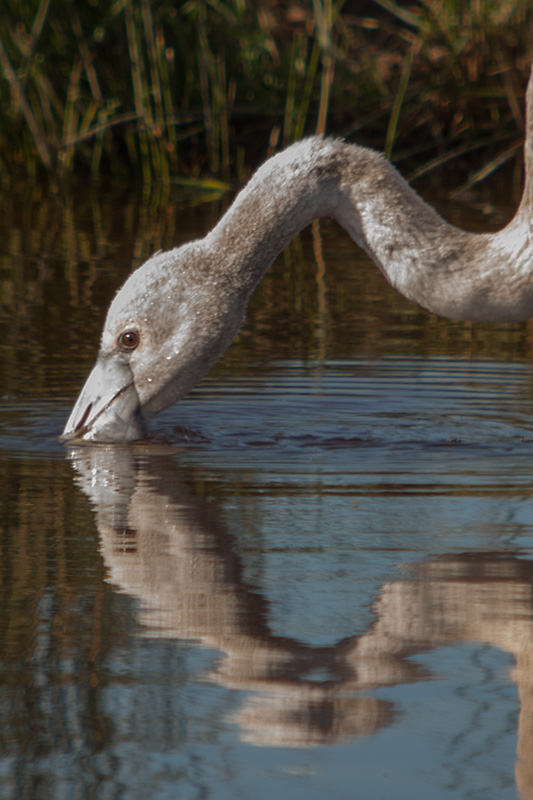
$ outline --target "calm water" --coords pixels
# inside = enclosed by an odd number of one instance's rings
[[[533,400],[531,325],[479,326],[444,322],[398,297],[337,227],[323,222],[320,237],[304,234],[279,260],[254,297],[243,332],[222,362],[191,396],[158,418],[150,440],[131,446],[64,447],[57,438],[93,359],[106,305],[126,274],[153,251],[202,234],[217,218],[225,202],[174,194],[158,202],[125,192],[111,197],[86,196],[59,202],[40,191],[0,194],[0,482],[1,512],[0,663],[0,798],[17,798],[172,798],[346,800],[473,798],[533,798]],[[471,228],[493,228],[509,216],[509,207],[482,218],[465,208],[446,209],[450,218]]]

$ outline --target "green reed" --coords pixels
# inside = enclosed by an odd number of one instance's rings
[[[146,186],[166,186],[178,176],[193,179],[209,176],[241,180],[268,151],[313,132],[337,133],[380,148],[418,174],[450,161],[450,154],[472,157],[480,174],[512,157],[521,134],[523,91],[533,51],[533,10],[529,0],[498,1],[423,0],[407,9],[390,0],[376,0],[364,17],[344,8],[343,0],[302,0],[292,3],[253,3],[249,0],[116,0],[111,4],[57,0],[7,0],[0,21],[0,101],[3,110],[0,131],[0,165],[4,181],[13,175],[47,173],[54,184],[80,176],[97,179],[110,174],[142,180]]]

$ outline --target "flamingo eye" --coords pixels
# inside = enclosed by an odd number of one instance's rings
[[[129,330],[122,333],[118,338],[118,347],[124,351],[132,351],[138,347],[140,341],[140,337],[138,332],[134,330]]]

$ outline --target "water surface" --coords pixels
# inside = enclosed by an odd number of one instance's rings
[[[199,388],[156,421],[150,439],[132,446],[66,447],[57,440],[72,403],[93,361],[105,309],[119,283],[151,252],[202,234],[216,219],[226,201],[197,203],[174,192],[161,204],[132,195],[54,199],[35,191],[0,195],[0,496],[2,501],[0,615],[0,798],[360,798],[532,798],[533,640],[533,427],[530,325],[486,326],[445,322],[400,298],[332,223],[301,236],[277,262],[252,300],[249,316],[234,346]],[[507,207],[484,219],[458,208],[446,210],[467,227],[489,229],[509,216]]]

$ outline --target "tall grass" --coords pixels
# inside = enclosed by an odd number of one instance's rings
[[[445,162],[453,155],[485,154],[476,167],[496,166],[515,153],[522,131],[522,97],[533,49],[533,8],[529,0],[462,2],[455,0],[421,0],[407,9],[391,0],[374,0],[364,17],[344,8],[344,0],[185,0],[116,0],[110,5],[86,0],[5,0],[0,26],[0,102],[0,165],[2,176],[45,173],[57,184],[77,175],[98,178],[112,174],[142,179],[145,185],[165,186],[178,176],[196,180],[207,176],[243,180],[251,166],[271,150],[309,133],[326,131],[357,138],[404,162],[418,174]]]

